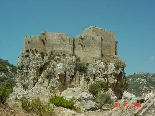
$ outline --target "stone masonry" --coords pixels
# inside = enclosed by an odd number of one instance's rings
[[[80,61],[86,63],[92,63],[98,60],[107,55],[111,55],[112,56],[117,55],[117,43],[115,40],[115,36],[114,32],[103,29],[93,26],[90,27],[84,30],[82,34],[77,36],[74,38],[68,37],[66,34],[62,33],[52,33],[44,31],[42,32],[40,36],[25,36],[25,40],[24,51],[34,49],[39,50],[37,51],[45,53],[50,54],[63,54],[72,56],[74,55],[80,58]]]

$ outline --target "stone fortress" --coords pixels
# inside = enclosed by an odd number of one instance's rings
[[[102,111],[103,104],[99,103],[98,98],[93,95],[89,90],[90,86],[95,83],[101,89],[99,86],[104,86],[97,96],[100,94],[104,95],[109,94],[114,100],[122,98],[123,93],[127,86],[125,74],[124,69],[126,65],[124,61],[121,58],[117,57],[117,43],[115,40],[115,36],[113,32],[103,29],[97,27],[91,26],[83,31],[81,35],[79,35],[74,38],[69,37],[65,34],[61,33],[52,33],[44,31],[38,36],[26,36],[25,38],[24,51],[21,52],[18,61],[18,66],[17,75],[15,79],[16,84],[9,98],[8,104],[13,107],[17,104],[16,100],[23,97],[27,98],[31,100],[39,98],[42,103],[49,104],[49,101],[52,95],[56,95],[61,96],[67,99],[75,98],[75,103],[76,107],[79,107],[82,112],[81,114],[74,113],[72,116],[75,114],[78,114],[75,116],[86,116],[84,112],[91,111]],[[106,87],[106,91],[102,89]],[[62,111],[61,108],[58,112]],[[57,108],[53,104],[54,108]]]
[[[117,41],[115,41],[115,36],[114,32],[99,28],[95,26],[90,26],[90,27],[84,30],[82,34],[77,36],[74,38],[68,37],[66,34],[62,33],[52,33],[44,31],[42,32],[40,36],[25,36],[24,52],[25,51],[35,49],[41,52],[49,54],[62,54],[74,56],[79,57],[81,62],[90,63],[92,63],[100,59],[105,56],[109,55],[112,56],[117,55]]]

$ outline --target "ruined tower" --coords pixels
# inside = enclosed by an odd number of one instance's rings
[[[82,34],[77,36],[74,38],[68,37],[66,34],[62,33],[55,33],[45,32],[47,31],[42,32],[40,36],[25,36],[25,41],[24,50],[27,51],[25,50],[35,49],[41,52],[49,54],[49,53],[56,54],[61,54],[74,55],[80,58],[80,61],[86,63],[90,63],[94,62],[99,59],[100,59],[104,56],[109,55],[117,55],[117,42],[115,42],[115,36],[114,32],[103,29],[93,26],[90,27],[84,30]]]

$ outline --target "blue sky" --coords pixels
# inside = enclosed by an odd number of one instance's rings
[[[44,30],[51,32],[60,32],[65,33],[69,36],[74,37],[82,33],[82,30],[90,26],[97,26],[104,29],[110,30],[115,32],[115,38],[118,42],[118,56],[122,58],[126,62],[127,66],[125,69],[127,75],[133,74],[135,72],[155,72],[155,0],[0,0],[0,58],[6,59],[10,62],[15,65],[17,64],[18,57],[23,49],[24,45],[24,35],[38,35]]]

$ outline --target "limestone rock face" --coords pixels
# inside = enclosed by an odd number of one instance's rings
[[[83,92],[81,93],[77,96],[78,101],[79,100],[88,100],[93,99],[93,96],[91,94],[86,92]]]
[[[125,81],[124,67],[126,66],[125,62],[120,59],[119,57],[115,56],[107,56],[102,59],[97,61],[94,63],[85,64],[80,62],[76,56],[68,56],[63,54],[59,54],[55,55],[41,53],[35,50],[21,52],[20,56],[18,60],[18,66],[17,75],[15,79],[16,81],[16,85],[13,90],[13,92],[10,96],[8,102],[17,99],[24,97],[31,99],[39,98],[43,103],[47,104],[50,96],[55,94],[63,96],[67,99],[75,98],[75,105],[81,108],[82,111],[94,110],[98,109],[98,103],[95,102],[93,95],[88,92],[89,86],[95,82],[102,81],[110,85],[112,88],[107,91],[114,99],[122,97],[123,93],[119,88],[120,86],[124,85]]]

